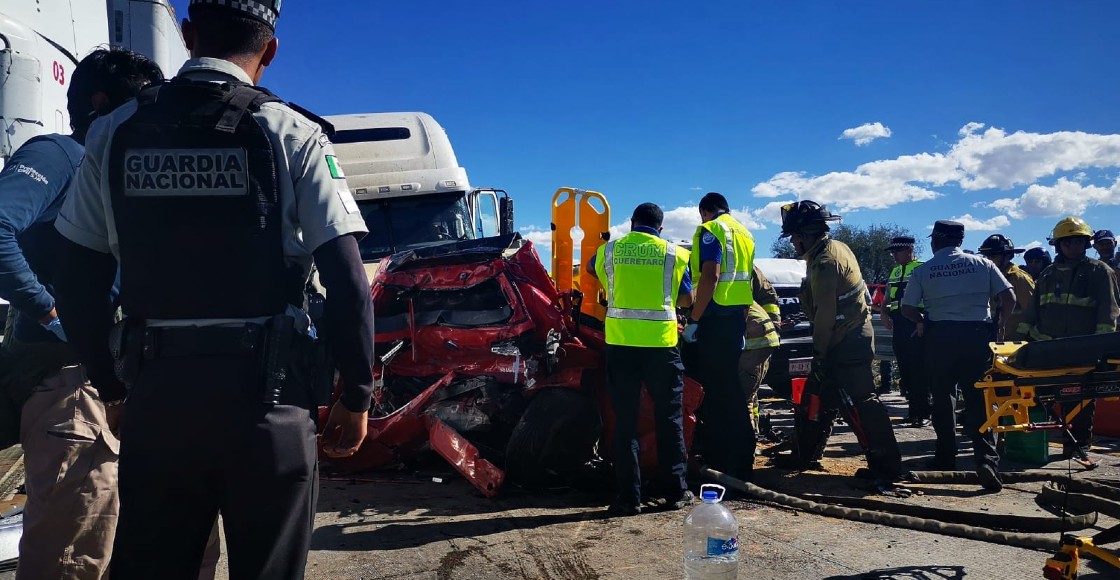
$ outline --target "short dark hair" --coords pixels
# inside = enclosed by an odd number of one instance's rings
[[[727,200],[723,195],[717,192],[709,192],[703,196],[699,203],[699,209],[704,211],[713,213],[721,211],[729,213],[730,209]]]
[[[208,57],[226,59],[253,55],[261,52],[274,35],[274,30],[261,21],[241,15],[223,6],[191,4],[188,9],[189,18],[194,32],[196,50]]]
[[[83,133],[93,121],[94,113],[106,114],[137,95],[144,86],[164,81],[164,74],[156,63],[144,55],[123,48],[98,48],[85,57],[76,67],[70,79],[70,86],[67,92],[67,107],[71,120],[71,127],[76,132]],[[104,93],[108,99],[107,105],[98,111],[93,110],[92,97],[99,92]]]
[[[647,202],[641,204],[635,208],[631,219],[637,225],[655,228],[659,228],[663,225],[664,214],[662,209],[657,204]]]

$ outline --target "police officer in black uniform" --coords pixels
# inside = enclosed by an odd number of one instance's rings
[[[310,542],[317,491],[316,436],[317,384],[328,384],[337,366],[343,395],[332,409],[323,436],[328,456],[353,455],[365,436],[372,386],[372,305],[357,245],[367,228],[335,160],[328,129],[255,85],[277,52],[274,30],[281,0],[192,0],[182,33],[192,56],[174,80],[148,89],[94,125],[87,138],[87,155],[55,225],[66,239],[58,306],[73,345],[87,366],[91,382],[115,415],[125,414],[120,430],[120,514],[111,571],[113,579],[195,578],[216,515],[222,514],[232,578],[302,579]],[[302,305],[313,260],[328,294],[324,326],[332,342],[335,365],[326,365]],[[104,305],[119,262],[122,323],[112,327]]]

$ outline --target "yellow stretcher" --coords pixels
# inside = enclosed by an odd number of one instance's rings
[[[1055,340],[1042,343],[1008,342],[989,343],[993,354],[992,368],[976,386],[984,392],[987,420],[980,427],[981,432],[991,429],[995,432],[1046,430],[1067,430],[1071,421],[1084,407],[1089,400],[1100,398],[1115,398],[1120,396],[1120,350],[1115,355],[1091,347],[1095,337],[1107,337],[1110,345],[1118,338],[1110,334]],[[1055,345],[1067,351],[1082,347],[1075,357],[1068,357],[1075,365],[1053,368],[1053,364],[1022,366],[1024,349],[1057,351]],[[1048,421],[1033,422],[1029,416],[1030,407],[1039,406],[1047,411]],[[1055,402],[1077,404],[1063,417],[1057,415],[1053,408]],[[1089,363],[1098,350],[1101,354],[1095,362]]]
[[[981,433],[990,428],[995,432],[1046,430],[1065,431],[1072,441],[1069,425],[1090,400],[1120,397],[1120,332],[1031,343],[1019,342],[989,343],[993,354],[992,368],[975,386],[983,391],[987,418],[980,428]],[[1116,552],[1099,545],[1120,540],[1120,531],[1110,530],[1092,538],[1063,535],[1060,551],[1047,561],[1043,571],[1047,580],[1073,580],[1077,578],[1078,565],[1082,556],[1090,555],[1120,569],[1120,559]],[[1035,406],[1045,409],[1048,419],[1043,421],[1033,421],[1028,412]],[[1076,404],[1062,417],[1056,403]]]
[[[1046,580],[1076,580],[1080,561],[1082,554],[1091,555],[1103,561],[1116,568],[1120,568],[1120,559],[1115,552],[1102,548],[1096,545],[1093,538],[1064,535],[1061,541],[1061,550],[1047,561],[1043,569],[1043,575]]]

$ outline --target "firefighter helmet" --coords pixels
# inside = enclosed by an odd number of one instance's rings
[[[827,222],[840,220],[840,216],[833,214],[824,206],[810,200],[803,200],[782,206],[781,211],[782,224],[781,229],[781,237],[787,237],[795,233],[799,233],[808,226],[819,225],[826,225]]]
[[[1001,234],[993,234],[984,240],[984,241],[978,249],[978,253],[982,255],[992,255],[1017,254],[1025,252],[1025,249],[1015,248],[1012,240]]]
[[[1048,240],[1051,245],[1056,245],[1059,239],[1071,237],[1084,237],[1090,239],[1093,235],[1093,230],[1082,218],[1071,216],[1063,219],[1056,224]]]

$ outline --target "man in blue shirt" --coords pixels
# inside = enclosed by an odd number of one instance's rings
[[[114,537],[118,502],[116,490],[117,443],[111,413],[90,386],[74,352],[66,345],[66,336],[56,310],[52,284],[58,273],[54,269],[60,237],[53,225],[84,152],[84,136],[95,117],[106,114],[136,94],[143,86],[163,79],[159,66],[143,56],[129,51],[98,49],[82,60],[71,77],[67,94],[72,136],[53,134],[32,138],[15,153],[0,173],[0,296],[11,302],[13,325],[3,343],[4,361],[0,415],[4,446],[20,441],[25,455],[27,499],[17,578],[101,578],[106,570]]]
[[[696,280],[696,296],[683,336],[685,342],[696,343],[698,374],[704,389],[704,401],[700,410],[702,425],[701,433],[703,462],[716,470],[745,481],[752,478],[756,440],[749,418],[749,400],[739,381],[739,361],[745,346],[746,316],[753,299],[752,275],[754,259],[754,240],[749,230],[731,216],[727,199],[718,192],[710,192],[700,199],[698,207],[702,223],[694,235],[691,266]]]

